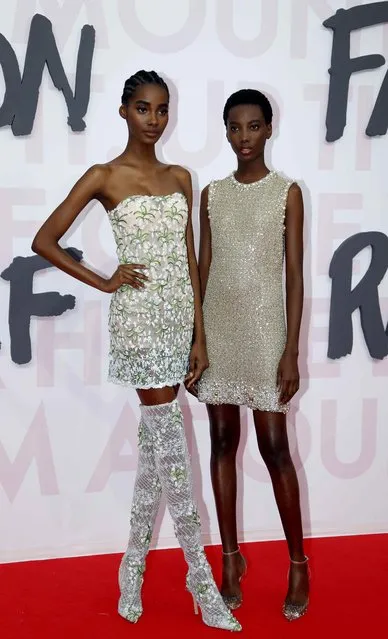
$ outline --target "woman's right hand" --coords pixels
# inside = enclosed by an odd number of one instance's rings
[[[140,289],[144,288],[144,282],[148,281],[148,277],[136,269],[147,269],[146,265],[138,264],[121,264],[112,276],[105,282],[103,290],[108,293],[113,293],[124,284],[129,285],[136,289]]]

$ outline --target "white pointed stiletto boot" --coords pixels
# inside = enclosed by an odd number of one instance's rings
[[[186,581],[188,589],[191,593],[195,602],[201,609],[203,622],[208,626],[233,631],[241,631],[241,626],[231,613],[225,604],[217,588],[201,542],[199,516],[194,501],[191,468],[183,422],[183,418],[178,402],[175,400],[168,404],[141,407],[143,419],[153,434],[154,451],[159,478],[166,498],[169,511],[174,523],[175,532],[184,554],[189,568]]]
[[[135,482],[131,513],[129,542],[125,553],[122,558],[119,570],[119,583],[121,595],[119,600],[118,611],[121,616],[133,623],[137,622],[143,611],[141,597],[141,589],[143,582],[143,574],[145,570],[145,559],[149,549],[156,517],[159,508],[162,490],[157,471],[153,448],[152,436],[147,425],[140,419],[138,434],[138,447],[139,451],[137,472]]]

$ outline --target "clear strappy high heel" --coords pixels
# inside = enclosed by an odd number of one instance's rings
[[[222,594],[222,597],[225,603],[230,610],[235,610],[239,608],[242,603],[242,594],[240,589],[240,595],[226,595]],[[240,546],[238,546],[237,550],[230,552],[222,552],[223,556],[234,556],[232,555],[240,554],[243,561],[244,566],[243,571],[239,578],[239,585],[246,576],[247,572],[247,565],[246,561],[244,557],[240,551]]]
[[[305,615],[308,609],[309,602],[309,598],[308,596],[306,602],[302,603],[296,603],[290,602],[286,600],[283,605],[283,614],[285,618],[289,621],[293,621],[298,619]],[[291,564],[298,565],[304,565],[308,563],[309,559],[307,555],[303,561],[297,561],[290,559]],[[310,579],[310,569],[308,569],[308,576]],[[288,572],[288,578],[289,576],[289,570]]]

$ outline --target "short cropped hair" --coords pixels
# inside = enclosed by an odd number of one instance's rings
[[[267,125],[272,123],[273,111],[270,103],[268,99],[264,94],[257,90],[251,89],[242,89],[232,94],[226,101],[223,113],[223,118],[225,126],[227,126],[228,119],[230,110],[235,106],[244,105],[256,105],[260,107]]]

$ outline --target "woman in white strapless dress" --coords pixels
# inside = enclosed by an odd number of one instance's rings
[[[131,514],[131,526],[128,546],[120,564],[119,581],[121,594],[118,609],[121,616],[134,623],[142,614],[141,590],[146,559],[161,498],[164,492],[177,536],[188,564],[186,584],[195,601],[201,608],[204,624],[222,629],[238,631],[241,627],[224,603],[215,583],[201,543],[199,518],[193,495],[192,476],[181,411],[176,398],[179,386],[184,380],[189,388],[197,382],[208,364],[204,335],[198,272],[195,256],[191,218],[192,191],[190,175],[183,167],[163,165],[156,158],[155,145],[168,123],[169,90],[163,79],[154,72],[140,71],[126,81],[119,113],[128,125],[129,142],[121,155],[105,165],[96,165],[89,169],[37,233],[32,245],[33,250],[70,275],[104,292],[113,293],[109,314],[110,346],[109,378],[114,382],[136,388],[141,404],[141,420],[139,426],[139,458]],[[57,244],[87,203],[97,198],[107,210],[116,242],[119,266],[111,278],[105,279],[74,260]],[[164,594],[162,578],[160,596]]]

